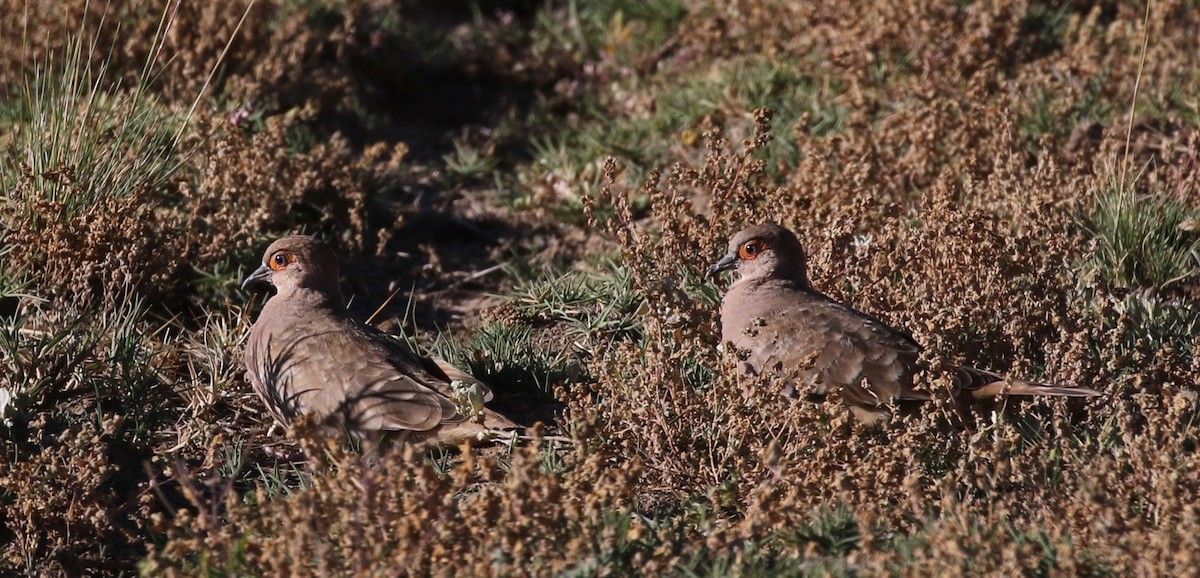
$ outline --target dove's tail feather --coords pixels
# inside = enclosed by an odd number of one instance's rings
[[[504,416],[490,409],[485,409],[483,417],[483,426],[488,429],[495,430],[515,430],[522,429],[522,427]]]
[[[430,432],[406,432],[402,437],[402,443],[414,444],[420,447],[435,447],[452,448],[460,445],[465,442],[472,446],[482,446],[507,443],[517,437],[517,432],[513,430],[490,429],[481,424],[471,422],[462,422],[444,425]]]
[[[446,423],[435,429],[428,432],[412,432],[410,439],[415,440],[431,441],[436,445],[451,447],[456,446],[465,441],[473,445],[485,445],[499,443],[505,443],[517,437],[519,432],[523,428],[502,415],[489,409],[484,409],[482,423],[471,421],[465,421]]]
[[[1032,383],[1018,380],[1007,380],[992,383],[970,392],[974,398],[993,397],[1004,395],[1033,396],[1093,397],[1102,395],[1098,391],[1081,387],[1066,387]]]
[[[1065,387],[1008,378],[991,372],[965,367],[955,367],[954,378],[961,390],[967,392],[975,399],[1008,395],[1031,396],[1093,397],[1102,395],[1099,391],[1082,387]]]

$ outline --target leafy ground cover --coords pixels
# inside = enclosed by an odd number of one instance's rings
[[[1200,567],[1198,215],[1200,12],[1192,1],[1154,3],[918,0],[813,3],[770,0],[466,2],[267,0],[203,3],[114,0],[101,3],[15,2],[0,13],[0,436],[0,573],[39,575],[522,575],[555,576],[1188,575]],[[510,448],[419,454],[401,449],[366,464],[352,447],[272,426],[242,375],[241,347],[261,299],[237,288],[270,240],[289,231],[319,234],[339,252],[352,312],[469,368],[497,391],[497,407],[555,437]],[[869,430],[854,424],[837,404],[807,405],[777,395],[783,384],[740,376],[715,327],[720,287],[700,278],[735,230],[767,220],[798,230],[818,288],[915,334],[933,363],[957,362],[1105,392],[1096,401],[1016,400],[963,415],[944,402]]]

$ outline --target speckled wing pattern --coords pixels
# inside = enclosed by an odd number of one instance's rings
[[[929,400],[928,394],[912,389],[912,376],[918,369],[919,345],[908,336],[889,327],[876,319],[835,302],[823,295],[792,289],[773,290],[768,286],[755,291],[754,299],[737,301],[737,310],[723,311],[723,324],[726,328],[725,338],[749,352],[744,368],[756,373],[769,369],[803,369],[798,377],[812,388],[810,392],[821,395],[837,389],[848,403],[878,407],[901,400]],[[740,332],[730,334],[728,329],[742,327]],[[811,367],[805,365],[811,358]]]
[[[892,328],[875,318],[839,303],[822,294],[781,283],[764,283],[759,285],[733,286],[722,305],[723,339],[749,352],[741,369],[756,374],[767,370],[798,371],[797,378],[817,396],[838,390],[846,403],[867,411],[855,414],[865,418],[883,406],[902,401],[929,401],[931,395],[913,388],[913,375],[923,369],[919,359],[922,347],[908,335]],[[953,365],[948,370],[956,391],[978,398],[1006,395],[1048,395],[1078,397],[1100,395],[1093,389],[1063,387],[1009,378],[992,372]]]

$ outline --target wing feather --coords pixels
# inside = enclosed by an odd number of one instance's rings
[[[848,402],[867,405],[884,405],[903,399],[928,400],[928,394],[913,389],[912,376],[919,367],[918,358],[922,349],[910,336],[889,327],[879,320],[818,294],[792,292],[790,304],[765,309],[733,343],[737,346],[751,350],[747,365],[756,373],[765,369],[802,370],[803,378],[816,386],[815,393],[824,394],[831,388],[839,389]],[[811,368],[798,367],[815,354]]]
[[[400,342],[352,319],[329,315],[311,315],[304,319],[292,319],[266,327],[258,338],[252,337],[247,357],[252,383],[277,415],[286,421],[311,412],[323,421],[337,421],[353,430],[403,430],[426,431],[441,425],[465,420],[449,398],[449,380],[444,372]]]

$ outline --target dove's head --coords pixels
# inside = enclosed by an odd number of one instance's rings
[[[246,288],[257,282],[265,282],[274,286],[279,296],[287,296],[299,290],[304,290],[340,300],[340,291],[338,283],[339,271],[338,261],[330,248],[323,242],[311,236],[291,235],[279,239],[270,245],[264,255],[262,265],[245,279],[242,287]]]
[[[784,227],[774,224],[762,224],[745,228],[733,236],[729,244],[727,254],[707,270],[705,277],[710,277],[727,270],[737,270],[741,280],[762,279],[783,279],[797,282],[803,287],[809,287],[807,272],[807,260],[801,243],[793,233]]]

